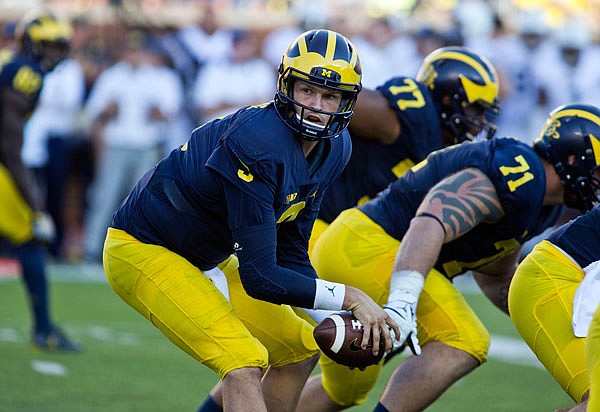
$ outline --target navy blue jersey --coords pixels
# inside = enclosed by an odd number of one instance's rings
[[[549,241],[554,244],[567,253],[583,268],[594,262],[600,260],[600,207],[598,205],[585,214],[574,219],[555,230],[547,239]]]
[[[405,77],[395,77],[376,89],[387,99],[389,105],[395,112],[401,127],[400,137],[392,144],[386,145],[352,134],[352,156],[347,166],[339,177],[333,182],[324,198],[318,218],[330,223],[341,211],[363,203],[372,198],[394,180],[401,176],[411,167],[422,160],[431,152],[444,147],[439,122],[439,116],[427,87],[411,78]]]
[[[0,89],[8,88],[25,96],[30,102],[30,110],[33,110],[39,97],[43,81],[43,72],[35,60],[17,53],[11,50],[0,50]]]
[[[236,251],[240,262],[240,274],[245,287],[258,287],[259,297],[277,303],[286,303],[312,308],[316,275],[309,261],[307,251],[308,240],[326,187],[342,170],[350,157],[351,141],[347,132],[334,139],[321,141],[307,160],[297,136],[279,119],[272,102],[263,106],[246,108],[224,118],[213,121],[193,131],[188,143],[174,150],[142,179],[114,215],[113,226],[126,231],[143,242],[161,245],[182,256],[201,269],[210,269]]]
[[[471,166],[480,170],[492,181],[506,215],[497,223],[482,223],[460,237],[442,246],[435,268],[450,278],[471,269],[476,269],[511,253],[523,243],[555,223],[562,212],[562,206],[542,207],[546,185],[544,169],[541,161],[530,146],[511,138],[502,138],[485,141],[464,143],[434,152],[399,179],[395,181],[376,198],[359,208],[382,227],[385,231],[396,239],[401,240],[424,197],[434,185],[446,177]]]

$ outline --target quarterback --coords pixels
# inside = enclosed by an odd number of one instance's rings
[[[292,42],[283,56],[275,99],[258,107],[247,107],[223,118],[212,121],[194,130],[188,142],[173,151],[143,177],[114,215],[105,243],[103,261],[109,284],[120,297],[150,321],[181,349],[216,372],[222,378],[223,410],[238,411],[295,410],[299,393],[317,360],[319,351],[313,339],[311,325],[297,316],[290,305],[307,308],[351,311],[366,326],[362,346],[366,348],[371,335],[376,345],[384,338],[387,352],[393,347],[388,325],[399,333],[397,326],[386,312],[362,291],[346,285],[319,279],[308,258],[308,240],[320,203],[329,183],[342,171],[350,156],[351,142],[346,128],[362,83],[358,53],[346,38],[330,30],[313,30],[302,34]]]

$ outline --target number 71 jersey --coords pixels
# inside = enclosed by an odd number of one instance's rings
[[[480,224],[460,237],[443,245],[435,267],[449,278],[472,269],[476,269],[512,253],[522,244],[555,223],[563,210],[562,206],[543,206],[546,184],[544,168],[540,158],[531,147],[513,138],[499,138],[484,141],[468,142],[434,152],[387,188],[379,197],[361,207],[362,211],[385,229],[387,233],[401,241],[421,202],[431,188],[446,177],[466,168],[476,168],[485,173],[494,186],[504,211],[504,216],[497,222]]]

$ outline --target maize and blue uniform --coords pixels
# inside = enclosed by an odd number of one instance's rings
[[[596,270],[597,263],[600,259],[600,208],[596,207],[587,213],[559,227],[545,240],[539,243],[521,263],[515,273],[509,292],[509,310],[513,321],[520,334],[541,362],[570,397],[579,403],[584,393],[590,389],[590,379],[585,357],[586,338],[576,337],[572,326],[574,297],[577,290],[587,273]],[[600,371],[598,364],[600,349],[600,314],[590,328],[590,351],[595,367],[589,366],[589,373]],[[596,383],[600,382],[598,377]]]
[[[122,298],[146,317],[179,347],[223,376],[233,369],[248,366],[264,367],[295,363],[318,353],[310,325],[295,315],[290,305],[311,308],[315,305],[316,274],[308,259],[307,246],[311,230],[327,186],[342,170],[350,157],[351,141],[347,131],[335,139],[321,140],[306,159],[297,135],[280,120],[272,102],[261,106],[246,108],[224,118],[213,121],[195,130],[186,144],[174,150],[143,177],[114,215],[104,248],[104,266],[111,286]],[[220,268],[227,278],[231,305],[204,274],[216,267]]]
[[[350,161],[342,173],[332,184],[325,195],[311,239],[309,251],[320,234],[342,211],[364,203],[373,198],[391,182],[401,176],[415,164],[421,161],[431,152],[439,149],[444,146],[439,123],[439,115],[428,88],[423,84],[409,77],[394,77],[376,89],[385,97],[389,105],[394,111],[401,126],[401,135],[394,143],[387,145],[351,134],[353,147]]]
[[[20,245],[32,239],[33,212],[14,182],[10,172],[3,164],[3,158],[4,154],[0,153],[0,204],[0,236],[8,240],[15,245]],[[43,77],[43,72],[35,60],[9,50],[1,50],[0,55],[0,90],[9,89],[21,95],[27,99],[31,112],[35,107],[42,87]],[[4,110],[0,102],[0,114]],[[0,135],[0,139],[8,138]]]
[[[0,240],[7,245],[8,252],[20,262],[22,270],[22,277],[29,295],[29,301],[33,315],[33,336],[46,335],[51,332],[54,327],[51,321],[48,306],[48,293],[45,264],[45,251],[43,247],[32,241],[34,212],[23,196],[16,184],[11,173],[5,165],[3,160],[5,155],[0,150]],[[21,95],[27,100],[30,110],[29,115],[37,103],[43,83],[43,72],[36,61],[32,58],[22,55],[11,50],[0,50],[0,91],[8,89]],[[6,136],[0,135],[0,140],[9,138],[22,140],[22,136]],[[0,99],[0,113],[5,111]]]
[[[532,148],[512,138],[501,138],[484,141],[464,143],[434,152],[390,185],[374,199],[361,206],[342,212],[316,242],[311,258],[320,278],[344,283],[362,289],[381,305],[387,302],[393,265],[400,242],[423,199],[432,187],[447,176],[467,168],[476,168],[485,173],[494,186],[505,213],[504,217],[496,223],[483,223],[456,239],[443,245],[434,269],[427,276],[417,309],[418,339],[424,345],[433,341],[438,341],[469,353],[481,363],[485,362],[490,340],[489,333],[458,290],[452,284],[452,277],[477,269],[512,253],[529,239],[555,223],[563,208],[542,206],[546,184],[543,163]],[[323,387],[335,402],[344,405],[363,403],[377,378],[382,365],[370,366],[364,371],[350,370],[322,356],[320,363],[323,375]]]

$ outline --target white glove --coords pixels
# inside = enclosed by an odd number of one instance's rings
[[[419,355],[421,352],[417,336],[416,312],[418,299],[424,285],[424,278],[418,271],[399,271],[393,273],[390,285],[390,294],[387,302],[383,307],[399,327],[401,335],[400,337],[393,336],[394,351],[406,342],[415,355]]]
[[[33,221],[32,232],[33,240],[41,243],[48,244],[52,243],[56,237],[56,233],[55,226],[53,220],[49,214],[43,212],[39,212],[35,213]]]

